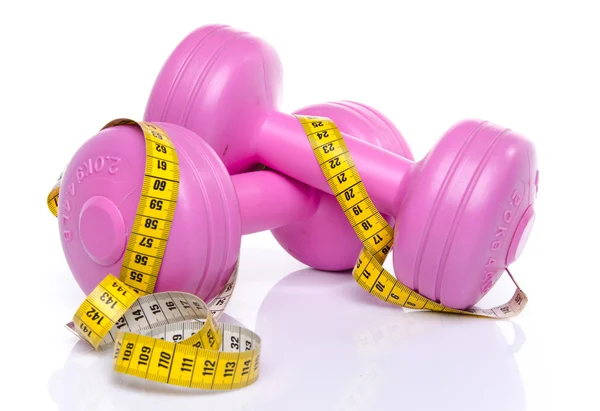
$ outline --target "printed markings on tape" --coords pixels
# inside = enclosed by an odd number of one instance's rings
[[[393,230],[378,211],[370,198],[350,155],[348,148],[341,133],[333,121],[325,117],[296,115],[306,134],[321,169],[340,205],[364,246],[353,270],[353,276],[360,286],[372,295],[388,303],[408,308],[495,318],[506,318],[518,315],[525,307],[528,301],[525,293],[519,288],[510,271],[506,270],[516,287],[516,291],[507,303],[488,309],[475,307],[465,310],[452,309],[425,297],[401,283],[382,266],[393,245]]]
[[[67,328],[98,350],[113,348],[114,371],[167,384],[207,390],[226,390],[244,387],[256,381],[259,375],[260,339],[258,335],[240,326],[216,323],[230,299],[237,279],[238,262],[226,285],[208,305],[195,295],[179,292],[154,292],[176,207],[179,187],[179,167],[176,149],[166,132],[155,124],[124,119],[117,119],[107,124],[103,129],[123,125],[137,125],[142,129],[146,144],[146,166],[141,195],[118,279],[109,273],[87,297],[77,310]],[[58,216],[59,194],[63,173],[47,197],[48,208],[54,216]]]
[[[120,274],[120,280],[143,295],[153,292],[157,279],[173,219],[177,200],[179,184],[179,168],[178,159],[175,147],[165,132],[155,125],[150,123],[140,123],[143,130],[146,142],[146,165],[141,195],[136,215],[128,242]],[[132,124],[126,120],[115,120],[104,128],[122,124]]]
[[[58,215],[58,205],[59,187],[59,183],[61,179],[62,176],[60,176],[57,185],[55,185],[49,194],[47,198],[47,203],[48,207],[53,215],[56,216]]]
[[[208,305],[195,295],[178,292],[154,292],[175,211],[179,186],[179,166],[175,146],[165,132],[155,124],[119,118],[107,124],[104,128],[122,125],[137,125],[142,129],[146,143],[146,164],[142,191],[119,277],[108,274],[83,302],[67,327],[96,349],[103,350],[112,347],[115,371],[163,383],[201,389],[224,390],[244,387],[256,381],[259,375],[260,337],[250,330],[230,324],[217,325],[216,321],[227,305],[235,285],[239,261],[224,288]],[[496,318],[512,317],[522,312],[528,300],[507,270],[517,289],[509,302],[490,309],[473,308],[466,310],[452,309],[429,299],[405,286],[382,267],[393,245],[394,232],[372,202],[355,166],[341,133],[329,118],[311,116],[296,116],[303,126],[321,169],[340,205],[364,246],[353,270],[353,277],[363,289],[385,302],[409,308]],[[48,209],[57,217],[62,173],[47,198]]]

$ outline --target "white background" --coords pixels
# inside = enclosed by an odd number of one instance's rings
[[[26,404],[42,410],[123,409],[170,409],[174,406],[248,410],[289,409],[414,409],[499,410],[598,409],[598,309],[600,225],[598,209],[600,86],[600,11],[596,2],[507,1],[315,2],[205,1],[170,1],[152,2],[3,1],[0,6],[0,100],[3,239],[2,250],[3,273],[0,408],[21,409]],[[291,111],[306,104],[342,99],[357,100],[378,108],[399,127],[419,160],[452,123],[468,117],[483,118],[519,131],[534,141],[538,150],[540,178],[536,225],[524,254],[511,270],[531,300],[525,311],[512,321],[491,321],[411,313],[377,304],[347,277],[310,271],[281,251],[268,232],[243,238],[241,280],[227,314],[263,336],[263,373],[255,385],[236,392],[216,394],[183,393],[118,377],[110,369],[109,356],[87,353],[63,327],[84,297],[70,275],[59,242],[55,220],[45,207],[45,196],[75,150],[109,120],[119,117],[141,118],[156,74],[175,45],[196,27],[213,23],[229,24],[266,39],[278,50],[284,66],[285,92],[282,110]],[[493,291],[502,298],[513,292],[505,281]],[[314,50],[322,50],[329,60],[316,62]]]

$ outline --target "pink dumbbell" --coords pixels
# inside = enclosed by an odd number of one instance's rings
[[[177,148],[181,169],[179,197],[168,243],[155,291],[183,291],[193,293],[206,300],[211,299],[227,281],[239,255],[241,235],[272,229],[280,236],[298,239],[294,245],[288,247],[290,253],[321,268],[350,269],[356,260],[361,244],[334,197],[273,171],[257,171],[231,176],[212,148],[196,134],[182,127],[160,122]],[[118,275],[140,197],[145,161],[145,145],[141,130],[135,126],[119,126],[104,130],[85,143],[73,157],[64,173],[59,200],[59,225],[65,255],[72,272],[84,292],[88,294],[109,272]],[[411,156],[400,134],[391,124],[375,133],[369,109],[358,106],[342,120],[340,126],[373,143],[400,153],[404,150]],[[341,107],[351,107],[352,103],[335,103]]]
[[[429,298],[454,308],[465,308],[473,305],[493,286],[507,265],[516,260],[524,246],[534,220],[534,204],[538,179],[535,150],[531,143],[516,133],[488,122],[467,120],[456,124],[444,135],[426,157],[417,163],[346,135],[345,139],[358,170],[374,203],[383,214],[398,217],[399,225],[395,228],[394,262],[395,272],[401,282]],[[146,110],[145,119],[179,124],[197,132],[213,147],[231,174],[243,172],[260,163],[327,193],[331,190],[319,167],[300,123],[294,116],[277,111],[282,74],[278,55],[267,43],[247,33],[224,26],[205,26],[191,33],[178,45],[163,67],[153,88]],[[356,106],[321,105],[299,110],[301,114],[326,116],[337,122],[349,115]],[[370,108],[368,116],[377,127],[388,127],[388,120]],[[286,230],[276,231],[276,238],[289,249],[295,241]],[[311,54],[315,61],[326,55]]]

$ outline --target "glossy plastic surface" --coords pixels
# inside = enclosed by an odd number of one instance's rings
[[[268,170],[250,172],[231,176],[238,200],[241,217],[242,234],[249,234],[269,230],[274,228],[296,223],[302,224],[315,215],[320,203],[321,192],[274,171]]]
[[[197,29],[183,40],[170,56],[158,76],[147,104],[144,119],[148,121],[159,121],[181,125],[194,131],[209,143],[222,159],[231,174],[247,171],[254,163],[254,159],[249,157],[247,147],[253,142],[248,138],[259,133],[263,117],[278,106],[281,97],[282,67],[275,50],[264,42],[248,33],[223,25],[209,25]]]
[[[206,300],[213,298],[226,282],[238,258],[242,228],[248,233],[263,229],[270,229],[295,221],[307,219],[315,213],[319,200],[316,190],[273,171],[258,171],[231,178],[219,158],[205,142],[192,132],[179,126],[159,123],[169,135],[177,149],[180,168],[180,186],[173,223],[155,290],[160,291],[183,291],[193,293]],[[140,196],[145,166],[145,145],[141,130],[134,126],[119,126],[104,130],[88,140],[74,155],[64,173],[59,200],[58,222],[64,253],[73,274],[82,290],[88,295],[109,272],[118,277]],[[240,218],[240,204],[244,209]]]
[[[518,244],[523,231],[518,232],[517,225],[527,209],[533,210],[536,190],[535,178],[537,168],[534,148],[528,141],[514,132],[486,122],[464,121],[452,127],[422,161],[416,164],[414,178],[398,215],[402,224],[395,229],[394,260],[395,275],[406,285],[433,299],[452,307],[465,307],[480,299],[495,283],[504,270],[511,243]]]
[[[517,134],[485,122],[466,120],[455,124],[420,163],[414,162],[345,134],[345,139],[370,196],[383,215],[399,216],[394,253],[395,273],[403,282],[428,297],[454,308],[465,308],[476,303],[495,282],[509,261],[514,260],[522,249],[533,220],[532,207],[537,189],[537,167],[533,145]],[[302,128],[294,116],[276,111],[281,83],[281,66],[274,50],[265,42],[249,34],[224,26],[210,26],[194,31],[176,48],[159,75],[149,100],[146,119],[154,121],[169,121],[189,127],[205,138],[221,157],[231,173],[248,170],[258,162],[327,193],[332,193],[315,159]],[[530,214],[524,224],[519,224],[526,212]],[[387,122],[383,116],[379,116],[381,125]]]
[[[269,45],[248,33],[221,25],[200,27],[189,35],[171,55],[163,67],[153,88],[145,113],[145,120],[171,122],[193,129],[214,148],[232,174],[253,170],[259,163],[274,164],[268,160],[264,161],[249,148],[261,134],[261,125],[269,114],[274,114],[280,97],[282,69],[277,54]],[[290,254],[303,263],[322,270],[347,270],[353,267],[362,246],[333,196],[322,195],[318,209],[310,220],[296,222],[273,232],[276,239]],[[372,108],[352,102],[342,101],[305,107],[295,113],[330,116],[342,131],[352,133],[356,138],[413,160],[412,153],[400,133],[389,120]],[[278,142],[269,143],[265,141],[263,153],[269,152],[279,161],[290,163],[292,150],[281,152]],[[293,122],[297,125],[295,117],[288,116]],[[307,143],[305,136],[300,144]],[[385,216],[392,223],[394,218]]]
[[[335,197],[315,189],[320,198],[319,207],[311,218],[283,226],[272,231],[274,236],[286,251],[300,261],[312,267],[332,271],[352,269],[360,252],[362,245]],[[350,133],[358,139],[411,159],[412,154],[400,132],[382,115],[371,107],[348,101],[341,101],[312,105],[299,109],[294,113],[330,117],[341,130]],[[384,215],[389,224],[394,225],[394,217]]]

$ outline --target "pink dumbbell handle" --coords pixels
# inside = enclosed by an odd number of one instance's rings
[[[249,234],[274,229],[288,224],[305,220],[309,218],[316,212],[319,197],[315,195],[315,191],[310,187],[293,180],[276,172],[267,170],[251,172],[231,176],[235,188],[240,210],[242,234]]]
[[[255,153],[257,161],[299,181],[328,193],[333,193],[319,166],[302,126],[297,118],[291,115],[276,111],[272,111],[263,124]],[[405,177],[415,163],[402,157],[342,133],[356,167],[373,202],[381,213],[387,215],[396,215],[403,198],[402,194],[407,192],[402,187],[409,181]]]

